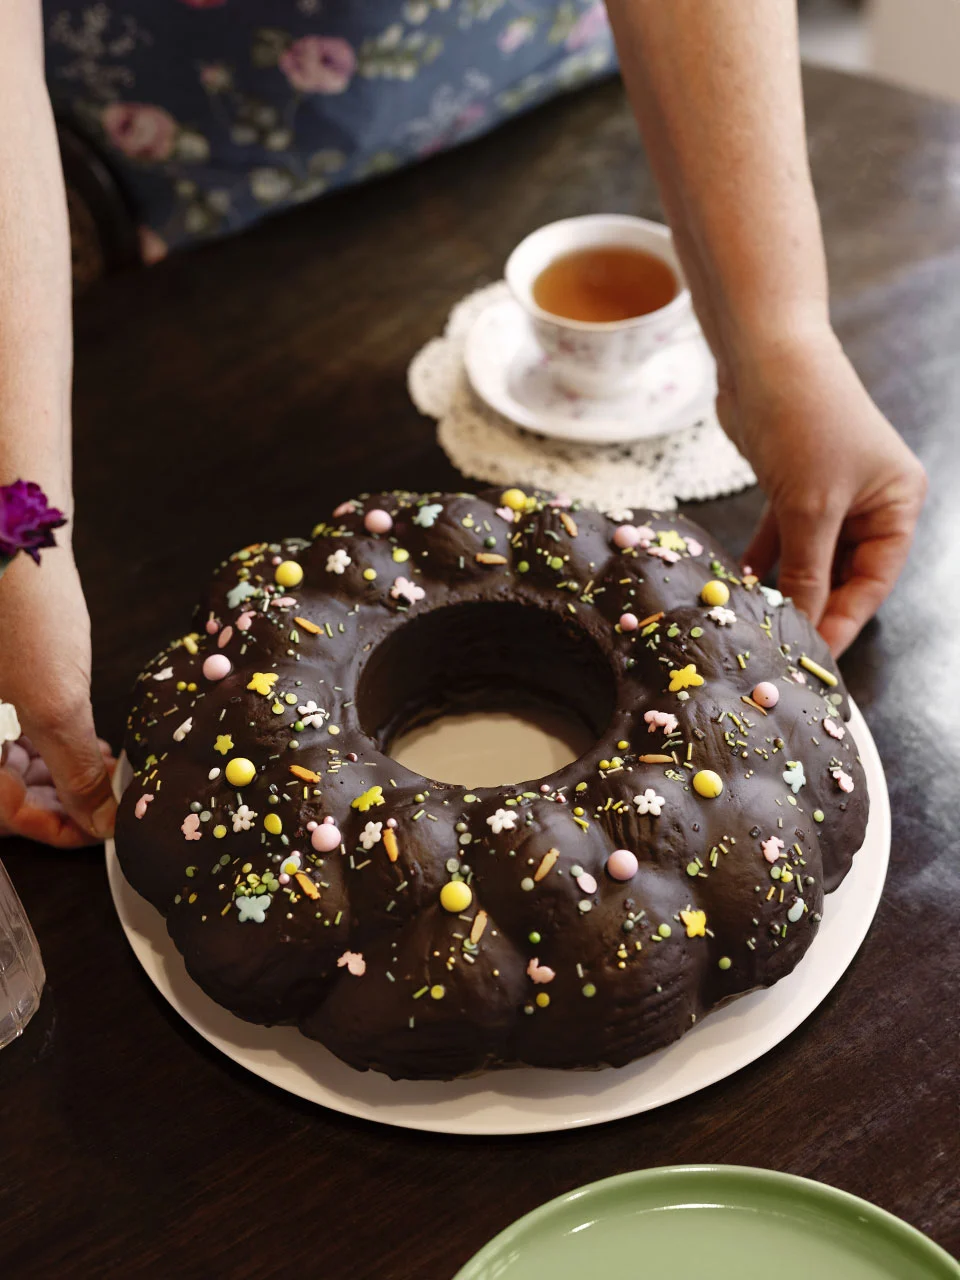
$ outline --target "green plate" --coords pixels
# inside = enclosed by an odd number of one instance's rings
[[[944,1251],[908,1224],[865,1201],[815,1181],[745,1166],[669,1166],[631,1173],[596,1182],[549,1202],[517,1221],[490,1242],[458,1274],[455,1280],[626,1280],[664,1276],[682,1280],[880,1280],[959,1280],[960,1268]]]

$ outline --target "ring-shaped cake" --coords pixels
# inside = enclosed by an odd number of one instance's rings
[[[292,1023],[353,1065],[407,1078],[449,1078],[513,1064],[576,1069],[623,1065],[678,1038],[712,1008],[790,973],[814,938],[825,895],[840,883],[864,837],[868,801],[842,684],[824,642],[790,602],[740,569],[701,528],[675,514],[591,511],[560,499],[513,489],[474,495],[381,493],[343,504],[305,540],[249,546],[222,564],[197,612],[196,629],[172,642],[141,674],[125,745],[135,776],[120,805],[116,846],[127,879],[162,912],[193,979],[220,1004],[254,1023]],[[449,710],[562,707],[585,722],[596,742],[580,759],[545,779],[475,790],[414,775],[388,755],[395,734]]]

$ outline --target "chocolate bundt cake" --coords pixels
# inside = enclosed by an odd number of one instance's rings
[[[345,503],[304,540],[250,546],[223,563],[199,608],[195,630],[173,642],[141,675],[125,748],[136,775],[121,803],[116,846],[128,881],[160,910],[193,978],[215,1001],[254,1023],[293,1023],[352,1065],[410,1078],[449,1078],[516,1063],[565,1069],[623,1065],[676,1039],[716,1005],[789,974],[815,938],[825,895],[842,881],[864,836],[868,800],[842,683],[824,643],[790,601],[740,571],[703,530],[678,515],[595,511],[514,489],[473,495],[378,494]],[[387,754],[395,734],[450,710],[531,706],[572,708],[597,738],[593,749],[552,776],[514,785],[472,790],[414,775]]]

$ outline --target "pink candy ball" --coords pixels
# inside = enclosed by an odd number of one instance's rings
[[[606,863],[606,870],[611,878],[620,881],[628,881],[637,873],[639,866],[638,859],[632,851],[625,849],[617,849],[612,852]]]
[[[779,689],[771,682],[764,681],[755,686],[751,695],[754,702],[766,709],[772,708],[777,705],[780,696]]]
[[[321,853],[328,853],[338,848],[342,838],[339,829],[333,824],[325,822],[315,827],[311,834],[311,843],[314,850]]]
[[[613,541],[616,546],[622,549],[632,548],[638,545],[641,540],[641,535],[639,531],[635,526],[628,524],[624,524],[619,526],[615,531],[613,537]]]
[[[619,618],[619,625],[622,632],[631,632],[638,629],[639,623],[637,617],[632,613],[626,612]]]
[[[376,534],[386,534],[393,528],[393,520],[389,513],[381,509],[372,509],[364,515],[364,527],[368,532]]]
[[[224,653],[215,653],[206,658],[202,667],[202,672],[205,678],[212,682],[221,680],[231,673],[232,665],[229,658]]]

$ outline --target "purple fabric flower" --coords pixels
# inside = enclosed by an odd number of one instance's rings
[[[41,487],[35,483],[18,480],[8,486],[0,486],[0,567],[21,551],[25,551],[39,564],[40,559],[39,550],[56,545],[52,531],[66,523],[66,518],[61,511],[50,506]]]

